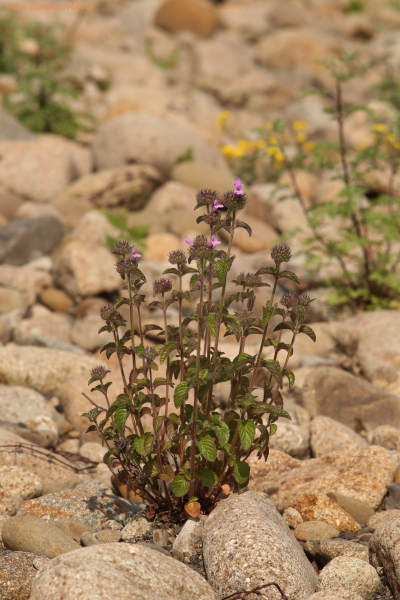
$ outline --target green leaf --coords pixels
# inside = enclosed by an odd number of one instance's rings
[[[226,261],[219,260],[216,265],[217,269],[217,277],[220,284],[223,284],[225,280],[227,273],[229,269],[229,262],[224,262]]]
[[[144,450],[146,454],[146,455],[150,453],[152,446],[154,437],[152,434],[148,433],[145,437],[144,440]]]
[[[215,462],[217,455],[217,449],[215,444],[213,440],[210,435],[203,435],[198,441],[198,445],[201,453],[205,459],[211,462]]]
[[[275,331],[286,330],[290,330],[293,332],[295,328],[295,326],[293,323],[289,322],[280,322],[274,329],[274,333]]]
[[[252,232],[252,230],[250,226],[246,223],[242,221],[238,220],[236,220],[235,225],[238,228],[244,228],[248,233],[251,238]]]
[[[309,337],[315,342],[316,342],[316,336],[314,331],[313,330],[313,329],[306,325],[302,325],[299,329],[299,333],[303,333],[307,335]]]
[[[240,420],[238,424],[239,434],[240,439],[243,450],[248,450],[251,446],[253,442],[255,434],[255,426],[253,422],[249,419],[245,421]]]
[[[294,385],[295,381],[295,376],[293,372],[291,371],[284,370],[283,375],[287,377],[288,378],[289,388],[290,388]]]
[[[86,431],[86,433],[94,431],[98,431],[98,429],[96,425],[91,425]]]
[[[184,381],[179,384],[178,385],[175,389],[174,394],[174,403],[176,408],[179,408],[183,400],[186,396],[188,391],[189,385],[189,383]]]
[[[248,481],[250,473],[250,467],[247,462],[240,461],[235,464],[234,469],[234,476],[237,483],[242,484],[246,483]]]
[[[179,345],[175,342],[168,342],[170,343],[166,344],[161,352],[160,357],[160,364],[162,364],[165,360],[168,355],[172,350],[178,346]]]
[[[205,468],[200,472],[199,476],[202,483],[207,487],[212,487],[217,483],[218,479],[217,475],[216,474],[213,470],[209,468]]]
[[[273,267],[263,267],[259,269],[255,274],[256,275],[268,274],[275,275],[275,268]]]
[[[183,496],[188,492],[189,488],[189,484],[185,477],[183,475],[179,475],[175,477],[174,478],[172,482],[172,490],[173,494],[177,497],[181,497]]]
[[[228,443],[230,435],[230,431],[226,423],[222,421],[215,426],[215,428],[220,446],[223,447]]]
[[[262,365],[272,374],[274,378],[280,386],[281,388],[282,386],[282,375],[281,368],[278,362],[271,359],[263,361]]]
[[[125,423],[130,413],[126,406],[120,406],[122,407],[117,408],[115,412],[114,413],[114,420],[118,433],[121,435],[123,431]]]
[[[213,336],[214,338],[216,336],[217,328],[215,320],[215,317],[213,313],[209,313],[206,318],[206,320],[210,329],[212,337]]]
[[[299,285],[301,284],[301,283],[298,277],[293,272],[286,270],[279,273],[279,279],[282,278],[286,278],[294,282]]]
[[[159,468],[156,459],[150,459],[145,465],[143,469],[143,470],[145,474],[146,475],[151,478],[157,476],[159,473]]]
[[[271,424],[270,427],[270,436],[271,436],[275,433],[277,429],[277,425],[275,424]]]
[[[134,440],[134,445],[135,449],[140,455],[145,456],[147,453],[144,448],[144,444],[145,440],[146,439],[137,437]]]
[[[193,289],[199,276],[199,274],[193,274],[190,280],[190,290],[194,290]]]

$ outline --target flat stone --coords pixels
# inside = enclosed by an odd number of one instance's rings
[[[102,600],[113,597],[117,589],[120,600],[195,600],[216,600],[216,596],[211,587],[203,577],[185,565],[161,553],[139,545],[112,543],[110,544],[100,544],[75,551],[54,560],[37,574],[32,589],[31,600],[92,600],[96,597]]]
[[[55,217],[51,215],[47,215],[36,219],[18,219],[10,222],[0,228],[0,262],[15,265],[23,265],[40,256],[51,253],[61,242],[63,235],[63,228],[61,222]]]
[[[303,548],[310,560],[315,560],[319,568],[321,569],[327,565],[331,560],[339,556],[350,556],[364,560],[368,563],[369,559],[368,548],[365,546],[348,540],[332,538],[334,539],[312,539],[305,542]]]
[[[198,520],[191,519],[187,520],[183,527],[174,541],[172,552],[173,554],[179,552],[185,556],[185,554],[189,557],[195,554],[195,544],[201,540],[204,526],[205,518],[198,518]]]
[[[355,432],[344,424],[325,416],[316,416],[311,422],[310,426],[311,440],[310,440],[312,455],[317,458],[336,451],[368,447],[368,443],[365,438]]]
[[[43,338],[54,338],[61,341],[70,342],[71,327],[69,319],[67,315],[60,313],[54,313],[47,311],[50,313],[30,317],[21,321],[14,330],[14,340],[19,344],[27,345],[27,339],[36,337]]]
[[[69,490],[74,488],[82,483],[82,478],[72,478],[67,480],[56,483],[50,483],[44,484],[43,489],[42,496],[58,492]]]
[[[394,596],[395,600],[399,600],[400,596],[400,550],[398,542],[400,534],[400,519],[395,518],[378,527],[374,533],[369,543],[369,557],[371,565],[376,569],[382,567],[387,578],[389,586]],[[397,513],[399,511],[388,511]]]
[[[381,591],[382,586],[381,581],[375,569],[369,564],[363,560],[348,556],[343,556],[332,559],[320,572],[316,591],[320,591],[337,587],[342,587],[352,592],[358,593],[366,600],[372,600],[377,592]]]
[[[366,523],[369,528],[373,529],[377,529],[387,523],[393,519],[396,519],[400,517],[400,511],[396,510],[387,510],[385,511],[380,511],[376,513],[368,519],[367,523]]]
[[[374,510],[366,503],[354,498],[350,498],[346,496],[333,492],[329,492],[327,495],[346,511],[356,522],[362,524],[366,524],[368,520],[375,514]]]
[[[96,538],[94,534],[91,533],[86,531],[82,533],[80,540],[82,546],[86,547],[93,546],[101,543],[100,542],[97,538]]]
[[[96,442],[86,442],[80,447],[79,452],[80,455],[94,462],[99,463],[103,463],[103,457],[106,452],[107,448],[105,448],[100,444]]]
[[[69,536],[53,525],[48,523],[42,519],[27,515],[18,515],[7,520],[2,529],[2,537],[5,547],[11,550],[16,551],[31,552],[40,556],[45,556],[52,558],[66,552],[79,548],[79,545]]]
[[[154,525],[144,517],[138,516],[128,523],[122,530],[121,535],[121,539],[124,541],[132,541],[139,537],[146,536],[152,533]]]
[[[340,531],[353,533],[359,530],[360,526],[348,513],[335,502],[326,495],[320,494],[304,494],[297,496],[293,504],[293,508],[297,510],[302,516],[304,521],[323,521],[331,525]]]
[[[121,539],[121,532],[117,530],[113,530],[110,529],[106,530],[101,530],[96,533],[95,536],[99,542],[103,544],[106,543],[119,542]]]
[[[285,509],[282,515],[283,518],[286,523],[289,527],[289,528],[294,529],[303,522],[303,518],[301,514],[295,509],[291,507]]]
[[[59,311],[68,312],[73,306],[73,301],[71,297],[67,295],[64,291],[56,288],[51,287],[44,290],[40,293],[40,299],[43,304],[49,308],[55,311]]]
[[[359,594],[343,588],[336,587],[336,588],[325,589],[325,590],[312,594],[307,600],[364,600],[364,598]]]
[[[46,516],[49,522],[64,517],[76,518],[97,530],[111,517],[115,515],[128,516],[132,517],[138,512],[145,508],[144,504],[126,500],[112,494],[109,487],[95,480],[80,483],[76,488],[62,492],[48,494],[36,500],[32,500],[24,504],[20,515],[31,515],[42,518]]]
[[[54,520],[53,524],[67,535],[79,543],[81,538],[82,533],[87,532],[94,534],[94,529],[85,523],[76,519],[72,518],[59,518],[61,519]]]
[[[12,552],[8,550],[4,550],[0,549],[0,600],[29,600],[31,592],[31,586],[37,571],[33,564],[36,555],[26,552]]]
[[[241,589],[249,589],[272,580],[283,586],[287,595],[302,600],[307,598],[315,589],[317,577],[315,572],[287,526],[268,497],[264,494],[248,491],[242,494],[233,494],[219,503],[207,519],[203,533],[203,555],[207,578],[220,598]]]
[[[331,525],[321,521],[308,521],[302,523],[295,528],[294,533],[296,538],[303,541],[314,540],[328,539],[336,537],[339,535],[339,531]]]
[[[7,490],[12,496],[20,496],[25,500],[33,498],[41,495],[43,490],[43,483],[39,477],[34,473],[20,467],[12,466],[4,466],[0,468],[0,488]]]

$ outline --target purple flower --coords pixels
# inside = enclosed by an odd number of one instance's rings
[[[215,199],[214,201],[213,212],[214,212],[219,208],[224,208],[224,205],[218,203],[218,199]]]
[[[186,243],[190,245],[193,245],[193,242],[189,239],[187,235],[185,235],[185,240],[186,241],[182,242],[181,246],[182,245]]]
[[[216,235],[212,235],[210,242],[209,241],[208,246],[214,246],[220,244],[222,243],[220,241],[216,241],[215,236]]]
[[[244,184],[242,184],[240,178],[236,178],[235,181],[235,188],[234,193],[238,195],[240,195],[244,194],[243,190]]]
[[[142,255],[137,253],[135,248],[134,248],[130,257],[130,260],[132,260],[136,258],[141,257]]]

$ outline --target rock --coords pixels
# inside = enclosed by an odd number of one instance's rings
[[[393,450],[400,451],[400,429],[396,427],[389,425],[380,425],[368,433],[368,440],[370,444],[382,446],[388,450]]]
[[[82,535],[84,532],[88,532],[94,534],[93,528],[83,522],[73,518],[61,518],[54,521],[53,520],[53,524],[66,534],[79,543]]]
[[[361,544],[356,543],[352,541],[343,539],[322,539],[318,540],[309,540],[302,546],[310,560],[315,560],[319,568],[322,569],[333,559],[340,556],[349,556],[363,560],[368,563],[369,559],[368,548]]]
[[[0,467],[5,466],[19,466],[35,474],[44,482],[57,482],[64,481],[73,474],[74,465],[64,458],[62,464],[54,462],[54,453],[41,449],[39,454],[37,445],[28,442],[24,439],[0,427],[0,445],[11,445],[10,452],[0,453]]]
[[[227,3],[222,5],[219,11],[221,25],[225,28],[236,33],[240,33],[241,37],[249,41],[254,41],[269,30],[271,26],[268,19],[270,7],[263,2],[253,2],[249,5],[245,4]]]
[[[2,529],[2,537],[4,545],[9,549],[15,551],[31,552],[40,556],[45,556],[52,558],[66,552],[73,550],[78,549],[79,545],[69,536],[64,534],[60,529],[51,524],[47,523],[42,519],[27,515],[18,515],[7,520]]]
[[[181,31],[190,31],[201,37],[207,38],[211,36],[218,24],[218,12],[213,6],[205,2],[198,0],[165,0],[161,5],[156,13],[154,21],[155,25],[174,33]]]
[[[182,553],[184,557],[189,557],[195,554],[195,545],[201,540],[205,521],[205,519],[200,517],[198,521],[190,519],[186,521],[186,522],[173,543],[172,553],[174,557],[178,553]]]
[[[372,508],[366,503],[354,498],[350,498],[340,494],[334,492],[330,492],[326,495],[329,497],[341,507],[358,523],[362,524],[366,524],[368,520],[375,514]]]
[[[91,210],[84,213],[73,230],[72,235],[73,238],[81,241],[103,246],[105,246],[108,238],[118,239],[120,236],[120,230],[113,226],[108,219],[106,215],[97,210]]]
[[[362,379],[335,367],[320,367],[312,370],[306,379],[303,388],[303,404],[313,418],[318,415],[327,416],[355,429],[361,425],[367,431],[374,429],[377,425],[391,423],[394,427],[400,426],[400,408],[399,397],[392,394]]]
[[[272,580],[283,586],[288,597],[304,599],[315,590],[316,575],[287,526],[267,496],[250,491],[240,494],[233,494],[218,504],[206,521],[203,534],[203,554],[207,579],[219,596],[227,595],[241,589],[249,589]],[[269,590],[264,592],[269,599],[273,597]]]
[[[270,440],[270,448],[284,452],[296,458],[301,459],[309,456],[309,438],[306,434],[306,430],[291,422],[280,421],[275,434]]]
[[[137,537],[141,537],[146,536],[152,533],[154,527],[152,523],[145,518],[141,516],[135,518],[131,521],[122,529],[121,536],[122,541],[133,541]]]
[[[161,547],[168,546],[170,534],[168,533],[166,529],[157,529],[153,530],[153,543]]]
[[[393,519],[400,517],[400,512],[396,510],[387,510],[385,511],[379,511],[369,518],[367,522],[367,526],[372,529],[378,529],[380,526],[385,524]]]
[[[292,507],[300,513],[304,521],[322,521],[331,525],[340,531],[353,533],[359,530],[360,526],[349,514],[325,494],[304,494],[297,496]]]
[[[13,496],[20,496],[25,500],[40,496],[43,490],[43,483],[39,477],[34,473],[20,467],[14,466],[4,466],[0,468],[0,488],[1,488],[7,491]]]
[[[177,236],[170,233],[154,233],[156,234],[149,235],[146,240],[146,248],[144,251],[145,260],[158,261],[165,261],[168,257],[169,253],[175,250],[181,249],[181,242]]]
[[[87,547],[96,545],[100,543],[98,539],[96,538],[94,534],[91,533],[86,531],[82,533],[80,540],[82,546]]]
[[[296,529],[296,527],[302,523],[303,523],[303,518],[301,514],[295,509],[291,507],[285,509],[282,515],[283,518],[287,525],[292,529]]]
[[[317,187],[319,183],[319,179],[314,175],[308,171],[296,169],[294,170],[294,174],[296,181],[297,187],[300,192],[302,197],[307,204],[310,204],[316,193]],[[282,185],[288,186],[291,192],[294,192],[293,184],[289,174],[287,171],[284,171],[279,180],[279,184]]]
[[[17,290],[10,288],[0,286],[0,313],[7,313],[16,309],[23,308],[26,304],[26,299],[24,296],[24,294]]]
[[[93,149],[95,165],[98,170],[119,167],[134,162],[149,164],[157,168],[164,176],[168,176],[176,162],[177,158],[192,147],[194,159],[216,167],[221,161],[216,152],[202,139],[198,135],[182,126],[153,115],[128,113],[102,124],[97,132],[93,142]]]
[[[308,600],[364,600],[364,598],[357,593],[343,588],[335,587],[337,588],[330,588],[313,594],[306,599]]]
[[[25,304],[33,304],[36,300],[36,298],[43,288],[49,287],[52,283],[52,279],[49,273],[47,273],[42,270],[33,269],[26,267],[20,267],[9,265],[0,265],[0,286],[6,286],[18,290],[24,294]]]
[[[44,202],[48,202],[71,182],[77,175],[72,154],[69,147],[67,148],[63,142],[59,140],[59,136],[55,136],[50,139],[41,138],[36,141],[0,141],[0,153],[2,157],[0,164],[0,182],[11,191],[20,195],[29,200]]]
[[[50,417],[54,414],[54,409],[42,394],[32,389],[26,387],[10,385],[0,385],[0,410],[1,420],[8,423],[19,424],[28,428],[33,423],[35,418],[39,416],[44,415]]]
[[[322,521],[307,521],[302,523],[295,528],[294,533],[295,537],[299,540],[305,541],[312,540],[323,540],[337,537],[339,535],[339,531],[334,527]]]
[[[388,495],[385,499],[385,504],[386,510],[391,510],[396,509],[400,507],[400,483],[390,483],[387,489]]]
[[[106,452],[107,448],[103,448],[100,443],[92,442],[86,442],[80,447],[79,452],[80,455],[92,461],[92,462],[101,463],[103,462],[103,457]]]
[[[160,173],[153,166],[132,164],[125,166],[119,166],[115,168],[102,170],[86,175],[74,182],[60,193],[54,201],[53,204],[69,223],[75,224],[84,216],[85,212],[92,208],[104,209],[122,207],[129,211],[142,209],[150,196],[161,183]],[[102,229],[102,236],[106,235],[111,226],[109,222],[107,229],[103,222]],[[84,235],[84,230],[79,235]]]
[[[173,167],[171,174],[171,179],[197,190],[204,189],[209,189],[216,190],[220,196],[225,192],[233,188],[234,177],[227,171],[221,169],[217,169],[209,165],[193,161],[186,161]]]
[[[383,448],[376,446],[372,446],[367,448],[333,453],[320,458],[300,461],[298,466],[288,464],[291,468],[278,475],[266,468],[256,481],[257,489],[271,488],[270,496],[280,511],[293,505],[293,501],[297,494],[311,493],[315,494],[333,492],[361,500],[374,509],[378,507],[386,493],[387,486],[393,479],[395,464],[389,453]],[[250,477],[250,488],[254,485]],[[249,461],[252,468],[253,463]]]
[[[42,496],[55,493],[55,492],[59,492],[72,489],[76,487],[82,483],[82,478],[73,478],[68,480],[57,483],[48,483],[44,485],[43,490]]]
[[[343,556],[332,559],[320,573],[316,592],[337,587],[342,587],[352,592],[357,592],[366,600],[372,600],[377,592],[381,590],[381,581],[375,569],[363,560],[347,556]]]
[[[115,270],[115,260],[112,254],[104,248],[92,244],[74,240],[65,245],[58,255],[55,261],[55,281],[68,293],[73,297],[78,296],[89,296],[116,290],[120,284],[121,280],[119,275]]]
[[[2,109],[0,111],[0,142],[6,141],[27,140],[29,141],[36,140],[36,135],[28,129],[19,121]],[[1,89],[1,93],[12,91],[16,89]],[[2,74],[2,78],[7,76],[6,74]],[[2,79],[2,86],[4,85],[4,80]]]
[[[76,309],[76,318],[81,319],[89,315],[94,315],[98,316],[101,308],[106,304],[107,304],[107,300],[103,298],[97,297],[89,297],[82,300],[79,304]]]
[[[55,288],[51,287],[43,290],[39,295],[40,300],[44,305],[52,310],[56,311],[67,312],[72,308],[74,304],[72,299],[62,290]]]
[[[8,550],[0,550],[0,600],[29,600],[31,592],[31,588],[32,582],[37,572],[34,566],[34,559],[37,558],[35,554],[23,552],[12,552]]]
[[[324,456],[332,452],[350,449],[363,448],[368,446],[367,440],[345,425],[331,418],[324,416],[316,416],[311,422],[310,426],[311,438],[310,443],[313,456],[318,457]]]
[[[7,490],[0,488],[0,516],[6,516],[11,517],[15,515],[17,511],[15,503],[13,497]]]
[[[24,201],[19,207],[15,216],[18,219],[34,220],[46,216],[51,216],[58,219],[61,224],[63,221],[62,217],[58,210],[51,205],[47,203],[40,202]]]
[[[180,562],[145,547],[137,545],[111,543],[113,544],[101,544],[76,551],[52,561],[37,574],[32,590],[31,600],[74,600],[79,596],[83,600],[91,600],[99,591],[99,577],[101,581],[101,597],[112,597],[117,586],[122,600],[153,600],[171,600],[178,597],[182,600],[216,600],[216,596],[209,584],[199,574]]]
[[[52,313],[48,310],[47,314],[35,316],[27,319],[23,319],[14,330],[14,339],[18,344],[27,345],[23,342],[32,338],[52,338],[66,342],[70,342],[71,330],[70,320],[66,314]]]
[[[65,417],[73,427],[87,430],[87,419],[79,416],[91,409],[92,405],[82,395],[82,391],[87,390],[87,383],[90,369],[98,365],[99,361],[87,356],[78,356],[74,353],[33,347],[10,346],[6,348],[0,347],[0,377],[10,385],[17,385],[22,384],[40,391],[44,394],[50,396],[55,395],[59,398],[64,410]],[[96,394],[92,397],[96,403],[102,405],[102,396]]]
[[[59,220],[52,215],[48,215],[35,219],[18,219],[7,224],[0,228],[0,244],[1,248],[0,257],[0,262],[15,265],[23,265],[32,260],[38,257],[51,252],[60,244],[63,236],[63,229]]]
[[[118,530],[114,530],[108,529],[110,530],[104,530],[98,531],[95,535],[96,539],[102,544],[107,543],[112,543],[119,542],[121,539],[121,532]],[[167,530],[162,530],[165,531]]]
[[[171,181],[169,181],[158,189],[151,197],[147,206],[147,210],[149,214],[156,212],[162,214],[166,214],[177,211],[175,210],[193,211],[196,204],[196,189],[182,183]]]
[[[389,586],[396,600],[400,598],[399,580],[400,568],[399,547],[398,542],[400,531],[400,520],[396,518],[381,525],[374,533],[369,543],[369,557],[371,565],[376,569],[382,567],[387,578]],[[397,513],[399,511],[388,511]]]
[[[103,322],[98,314],[91,314],[76,321],[71,330],[71,340],[80,347],[89,352],[93,352],[109,342],[113,340],[112,335],[106,332],[98,333],[99,329],[103,326],[104,320]]]
[[[258,459],[255,452],[251,454],[247,461],[250,466],[250,480],[249,487],[255,491],[264,491],[269,494],[276,492],[283,481],[285,481],[292,471],[302,466],[302,461],[293,458],[284,452],[272,449],[271,448],[267,462]]]
[[[106,530],[121,531],[123,527],[122,524],[112,519],[105,522],[101,529],[102,530]]]
[[[250,226],[252,233],[251,238],[245,229],[241,228],[236,229],[233,241],[233,246],[240,248],[243,252],[254,253],[268,250],[273,246],[277,239],[276,231],[269,225],[265,224],[254,218],[244,214],[241,218]],[[229,234],[224,230],[219,231],[221,238],[227,242],[229,241]]]
[[[89,480],[70,490],[48,494],[36,500],[31,500],[23,505],[20,515],[30,515],[53,520],[63,517],[75,518],[89,525],[95,529],[99,529],[109,518],[117,514],[124,516],[133,516],[146,506],[140,503],[122,499],[111,493],[109,487],[95,480]]]

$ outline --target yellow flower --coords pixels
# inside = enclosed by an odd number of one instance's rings
[[[256,142],[256,148],[258,149],[262,149],[266,147],[266,143],[265,140],[260,140]]]
[[[231,116],[231,112],[227,110],[223,111],[221,111],[218,116],[218,128],[222,130],[224,127],[226,123],[230,118]]]
[[[311,141],[308,141],[303,144],[303,149],[306,151],[310,151],[314,149],[315,147],[315,142]]]
[[[387,125],[383,123],[379,123],[374,125],[372,130],[376,133],[380,133],[385,134],[383,133],[388,133],[389,129]]]
[[[283,162],[285,158],[284,153],[279,150],[276,151],[274,155],[274,160],[278,162]]]
[[[298,142],[301,143],[305,142],[307,138],[307,135],[304,133],[298,133],[296,137]]]
[[[268,156],[273,156],[278,152],[278,148],[273,146],[268,148],[267,148],[266,152]]]
[[[271,136],[268,141],[269,141],[270,144],[276,145],[278,142],[277,138],[273,136]]]
[[[223,145],[221,148],[221,152],[226,156],[229,158],[239,158],[244,157],[246,153],[244,149],[237,146],[229,145]]]
[[[293,130],[297,131],[306,130],[308,129],[308,125],[306,122],[302,121],[294,121],[292,125]]]

